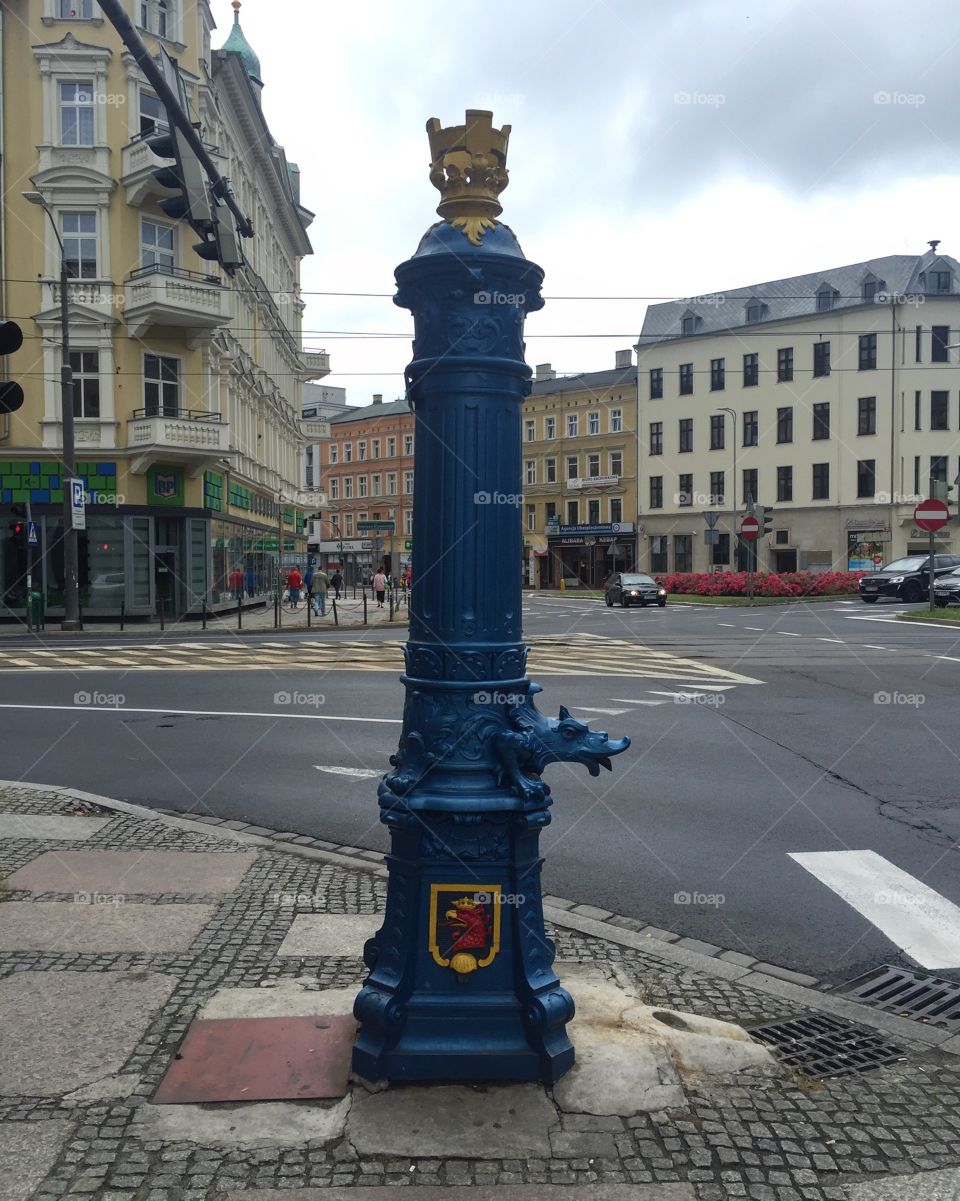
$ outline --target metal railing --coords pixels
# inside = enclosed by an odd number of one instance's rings
[[[146,408],[139,408],[132,411],[130,420],[136,420],[156,417],[216,423],[220,423],[222,419],[222,413],[193,409],[175,408],[160,404]]]
[[[160,263],[155,263],[139,267],[133,270],[125,277],[127,281],[137,280],[153,275],[183,279],[190,282],[201,283],[222,287],[224,282],[217,276],[182,268],[168,266]]]

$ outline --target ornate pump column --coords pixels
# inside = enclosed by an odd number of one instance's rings
[[[555,1080],[572,1065],[574,1053],[565,1028],[574,1004],[553,971],[554,946],[544,933],[538,840],[549,817],[550,791],[539,775],[548,762],[580,761],[594,776],[630,743],[590,729],[561,708],[559,720],[538,713],[521,638],[521,403],[530,390],[530,370],[524,362],[524,314],[541,308],[542,269],[526,260],[510,228],[498,222],[510,126],[493,129],[491,112],[467,110],[465,124],[444,129],[436,118],[427,123],[432,158],[430,178],[441,193],[440,221],[426,232],[413,258],[397,268],[397,303],[415,314],[415,341],[405,380],[415,416],[414,570],[405,676],[406,700],[399,749],[378,789],[381,819],[391,830],[387,910],[382,928],[363,950],[370,974],[354,1005],[361,1026],[354,1049],[353,1070],[373,1080]]]

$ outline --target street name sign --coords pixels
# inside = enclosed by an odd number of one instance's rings
[[[369,532],[373,531],[394,532],[396,527],[396,522],[393,520],[372,520],[368,521],[358,521],[357,526],[358,532]]]

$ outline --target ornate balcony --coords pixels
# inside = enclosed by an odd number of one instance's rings
[[[182,327],[187,333],[187,345],[195,346],[207,341],[215,330],[230,322],[227,291],[216,276],[180,269],[164,269],[156,264],[132,271],[125,281],[124,316],[130,335],[136,338],[144,337],[153,326]]]
[[[150,148],[146,139],[155,135],[151,132],[139,135],[124,147],[121,153],[121,169],[120,184],[126,188],[127,204],[139,206],[150,201],[169,198],[176,193],[165,188],[156,180],[154,173],[168,163],[157,157]],[[226,170],[226,161],[214,147],[206,147],[223,174]],[[155,132],[159,135],[163,129],[158,128]]]
[[[301,350],[299,355],[303,369],[301,378],[305,381],[321,379],[330,373],[330,354],[324,350],[315,351]]]
[[[185,409],[162,409],[161,411],[137,409],[127,421],[127,444],[133,453],[131,471],[138,474],[145,472],[157,460],[187,465],[190,475],[195,476],[224,457],[229,449],[229,424],[223,421],[220,413]]]

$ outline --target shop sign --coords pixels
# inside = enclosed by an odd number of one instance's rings
[[[602,535],[606,534],[613,535],[624,533],[633,533],[634,527],[633,522],[615,522],[613,523],[579,524],[575,525],[559,525],[557,532],[561,535]]]

